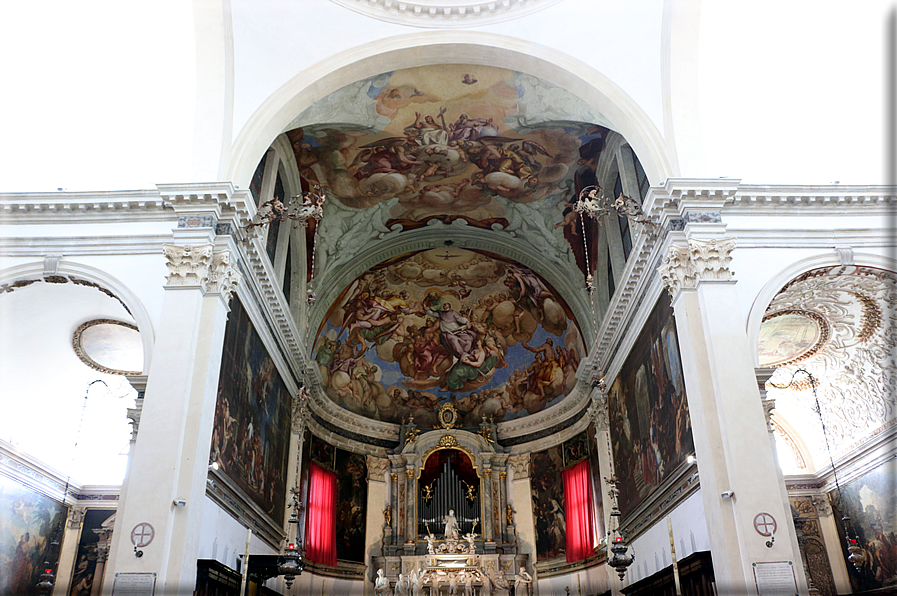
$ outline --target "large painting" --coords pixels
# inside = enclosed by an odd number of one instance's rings
[[[612,385],[609,394],[609,416],[615,469],[620,489],[619,502],[621,513],[625,516],[632,511],[676,469],[694,450],[679,349],[672,308],[665,296],[660,299],[647,320],[629,355]]]
[[[531,454],[531,483],[536,536],[536,554],[539,561],[560,557],[566,555],[566,528],[564,486],[562,474],[564,470],[573,466],[585,459],[589,459],[591,470],[597,470],[597,455],[591,445],[594,439],[594,431],[590,429],[576,435],[559,445]],[[593,471],[593,494],[600,494]],[[600,509],[594,513],[598,520],[602,514]]]
[[[562,444],[542,451],[533,453],[531,457],[531,481],[536,540],[536,554],[539,561],[566,555],[566,527],[562,473],[564,468]]]
[[[384,228],[409,230],[424,226],[434,218],[446,223],[462,218],[467,224],[487,229],[496,224],[506,227],[515,216],[515,206],[539,203],[549,215],[542,225],[561,229],[580,268],[585,268],[581,228],[572,206],[580,189],[596,183],[596,167],[611,131],[603,125],[604,118],[571,93],[538,77],[505,69],[461,64],[412,68],[389,72],[356,82],[326,96],[296,118],[286,129],[302,177],[323,185],[342,206],[355,210],[387,205],[376,217]],[[586,234],[597,234],[597,223],[589,222]]]
[[[78,549],[71,583],[72,589],[69,596],[87,596],[91,593],[93,582],[102,582],[102,577],[96,577],[95,573],[98,557],[98,549],[99,537],[95,531],[101,529],[103,523],[115,514],[115,510],[101,509],[90,509],[84,515]]]
[[[349,285],[330,310],[317,339],[315,355],[328,397],[356,414],[395,423],[411,415],[419,426],[436,426],[435,410],[443,402],[453,402],[464,426],[477,426],[485,416],[497,422],[541,411],[560,400],[575,384],[575,371],[584,353],[580,332],[567,306],[552,288],[529,269],[492,255],[448,246],[402,256],[366,273]]]
[[[54,538],[61,540],[66,514],[66,507],[0,474],[0,596],[29,596],[39,594],[36,588],[48,560],[54,569],[59,551],[50,546]]]
[[[365,563],[365,540],[367,493],[367,472],[365,456],[339,449],[310,434],[308,457],[319,465],[337,474],[336,525],[337,559]]]
[[[291,422],[290,411],[291,397],[263,343],[238,299],[234,299],[226,328],[213,436],[211,459],[219,463],[220,469],[251,499],[279,524],[284,514],[285,482]]]
[[[831,493],[835,519],[842,525],[840,535],[845,535],[848,531],[857,536],[867,559],[858,572],[853,565],[848,565],[852,586],[856,592],[897,586],[897,486],[894,481],[897,476],[897,460],[892,460],[888,463],[841,487],[841,499],[837,499],[837,492]],[[844,528],[842,518],[846,515],[850,517],[851,529]],[[842,541],[844,557],[848,557],[846,541]]]

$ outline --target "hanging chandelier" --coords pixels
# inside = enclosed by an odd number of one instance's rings
[[[275,197],[263,203],[251,222],[244,227],[248,229],[269,225],[275,222],[295,221],[294,228],[314,226],[312,233],[312,246],[309,275],[309,281],[306,293],[306,302],[311,306],[316,302],[316,295],[313,287],[315,268],[315,261],[317,230],[317,225],[323,217],[323,208],[326,202],[325,194],[320,184],[315,184],[312,191],[308,191],[291,197],[286,204]]]
[[[773,387],[779,389],[804,389],[808,384],[813,393],[814,402],[813,411],[818,415],[832,470],[837,494],[838,503],[843,505],[841,489],[820,402],[817,393],[819,382],[806,368],[798,368],[792,375],[790,382],[786,384],[768,383]],[[865,553],[859,542],[859,536],[853,531],[851,519],[845,510],[841,519],[844,532],[848,555],[846,559],[860,572],[867,558]],[[795,377],[800,373],[806,374],[806,379],[796,382]]]
[[[582,188],[572,209],[579,215],[582,241],[583,241],[586,270],[585,289],[590,295],[595,289],[594,280],[589,262],[589,248],[586,234],[585,217],[598,221],[600,226],[603,217],[611,213],[616,213],[619,217],[623,217],[632,223],[647,225],[652,227],[656,226],[644,212],[638,202],[622,193],[615,199],[604,194],[603,189],[599,184]]]
[[[619,492],[616,475],[613,475],[609,478],[605,478],[605,482],[611,487],[608,492],[612,502],[612,509],[610,515],[611,519],[609,535],[609,548],[612,555],[608,560],[607,564],[615,570],[622,582],[628,568],[634,561],[634,553],[630,554],[628,545],[620,529],[620,523],[621,513],[618,507],[617,500]]]

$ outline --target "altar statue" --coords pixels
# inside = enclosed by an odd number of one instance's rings
[[[411,588],[410,590],[411,596],[420,596],[421,592],[422,584],[422,573],[420,573],[416,570],[412,570],[410,578],[410,584]]]
[[[377,596],[387,596],[389,592],[389,580],[385,576],[382,568],[377,570],[377,576],[374,581],[374,591]]]
[[[444,524],[444,532],[445,538],[449,538],[457,540],[459,535],[457,521],[455,517],[453,509],[450,509],[443,520]]]
[[[463,572],[464,596],[474,596],[474,591],[473,587],[474,575],[470,572]]]
[[[466,533],[463,538],[468,542],[468,553],[475,553],[475,544],[474,542],[477,535],[471,532]]]
[[[426,538],[427,542],[427,550],[428,554],[435,554],[435,548],[436,536],[431,533],[429,533]]]
[[[410,586],[408,582],[404,577],[404,575],[400,573],[398,577],[394,591],[394,596],[410,596]]]
[[[519,574],[515,575],[515,581],[514,585],[515,589],[515,596],[529,596],[529,585],[533,582],[532,578],[525,569],[521,566]]]

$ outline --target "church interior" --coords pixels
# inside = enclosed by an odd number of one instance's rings
[[[0,216],[0,596],[47,595],[667,596],[897,594],[897,265],[894,240],[895,8],[888,0],[861,3],[682,0],[166,0],[152,3],[9,3],[1,8],[5,81]]]

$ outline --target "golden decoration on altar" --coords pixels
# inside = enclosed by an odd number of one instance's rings
[[[459,443],[455,437],[451,435],[445,435],[440,438],[437,447],[442,448],[459,447]]]
[[[453,403],[447,402],[441,405],[437,411],[437,420],[444,429],[452,429],[457,425],[458,419],[458,413]]]

